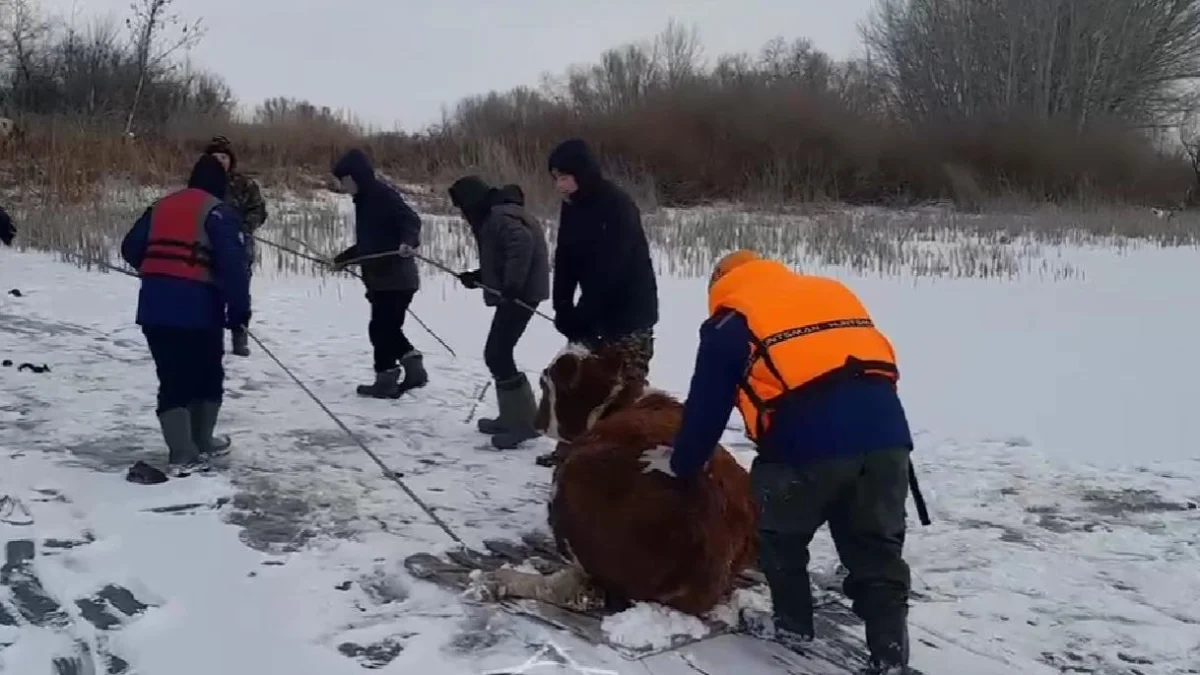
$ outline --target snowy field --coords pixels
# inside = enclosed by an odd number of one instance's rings
[[[0,259],[0,358],[13,362],[0,370],[0,529],[7,562],[0,571],[0,673],[50,674],[52,661],[87,649],[101,673],[140,675],[307,675],[513,672],[517,673],[781,673],[710,644],[636,663],[503,614],[462,604],[454,596],[408,576],[400,563],[410,552],[444,550],[453,542],[254,344],[250,358],[226,357],[227,391],[221,426],[236,446],[226,472],[143,487],[124,482],[124,471],[137,459],[161,460],[164,453],[153,413],[156,378],[134,315],[137,283],[123,275],[79,269],[46,254],[2,250]],[[840,276],[858,290],[899,351],[902,392],[918,439],[914,456],[935,523],[926,528],[912,521],[907,553],[921,597],[912,607],[914,665],[929,675],[1073,673],[1171,675],[1200,672],[1200,457],[1195,441],[1200,364],[1189,358],[1195,342],[1199,254],[1195,249],[1065,243],[1042,248],[1040,262],[988,278],[937,278],[911,270],[952,244],[914,242],[907,270],[804,264],[806,270]],[[548,471],[532,463],[550,441],[500,454],[474,431],[474,416],[494,414],[491,392],[474,408],[487,376],[481,356],[489,315],[476,295],[427,265],[414,311],[459,354],[453,358],[414,322],[408,326],[432,373],[429,387],[396,401],[363,400],[352,390],[371,376],[366,307],[359,281],[282,270],[269,256],[254,282],[253,332],[469,544],[544,528]],[[665,264],[652,384],[684,394],[705,303],[703,280]],[[517,353],[521,366],[534,375],[562,345],[549,322],[535,318]],[[616,634],[654,642],[685,622],[641,607],[611,624]],[[594,671],[524,663],[551,642]],[[814,545],[814,568],[831,571],[837,560],[824,530]],[[750,458],[735,414],[725,441],[747,464]],[[463,246],[434,238],[429,254],[459,261]],[[994,260],[1030,243],[1008,240],[983,257]],[[13,595],[40,586],[52,602]],[[17,367],[24,362],[50,365],[44,374]],[[430,217],[425,227],[448,227],[449,221]]]

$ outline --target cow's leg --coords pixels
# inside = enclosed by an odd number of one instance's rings
[[[496,599],[513,598],[528,598],[579,611],[586,611],[595,607],[599,601],[597,595],[584,571],[576,564],[571,564],[549,575],[526,572],[508,568],[502,568],[485,574],[483,583]]]

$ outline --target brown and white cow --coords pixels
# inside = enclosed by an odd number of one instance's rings
[[[720,446],[703,472],[691,480],[677,480],[657,472],[646,472],[639,459],[644,450],[671,444],[682,419],[683,404],[665,392],[626,388],[620,376],[620,358],[602,351],[594,353],[577,345],[569,345],[548,365],[541,378],[542,400],[535,425],[545,434],[559,441],[548,520],[561,553],[576,565],[549,577],[507,570],[492,573],[491,590],[501,596],[532,597],[578,608],[584,595],[627,601],[654,601],[697,616],[707,612],[729,594],[740,571],[754,563],[756,513],[747,472]]]

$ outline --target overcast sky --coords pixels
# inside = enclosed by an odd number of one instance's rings
[[[174,0],[175,11],[185,17],[202,19],[208,33],[192,53],[193,61],[224,76],[241,103],[252,105],[274,95],[307,99],[316,104],[352,110],[365,122],[382,128],[414,130],[439,119],[441,108],[466,95],[538,83],[543,72],[559,73],[571,64],[594,62],[605,49],[658,34],[672,18],[697,28],[707,56],[757,49],[774,36],[811,38],[817,47],[842,58],[860,50],[856,23],[866,16],[873,0],[491,0]],[[77,23],[107,12],[123,20],[132,0],[41,0],[45,9],[75,15]]]

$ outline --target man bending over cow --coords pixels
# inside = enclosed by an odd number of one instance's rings
[[[709,295],[710,318],[701,325],[698,351],[682,423],[672,447],[649,450],[642,456],[646,471],[657,470],[685,481],[702,470],[711,457],[734,405],[742,413],[747,435],[757,446],[750,477],[760,513],[758,526],[759,564],[770,586],[774,618],[759,620],[758,629],[798,652],[814,637],[812,598],[807,572],[808,546],[817,529],[827,520],[840,558],[849,572],[843,588],[865,626],[871,674],[909,674],[907,619],[910,571],[902,556],[910,453],[913,446],[905,411],[895,389],[898,373],[892,345],[874,326],[865,308],[852,292],[836,280],[797,274],[778,262],[761,259],[751,251],[738,251],[721,259],[711,277]]]
[[[481,268],[458,274],[459,281],[468,288],[484,287],[483,299],[486,305],[496,308],[484,348],[485,362],[495,382],[499,418],[480,419],[477,427],[480,432],[492,436],[492,444],[499,449],[511,449],[538,435],[534,427],[537,403],[527,376],[517,368],[513,353],[516,344],[525,332],[537,304],[549,297],[549,265],[547,245],[541,224],[524,209],[520,187],[513,185],[497,190],[477,176],[464,176],[448,188],[452,203],[460,209],[476,240]]]
[[[659,319],[656,279],[638,207],[627,193],[603,176],[598,163],[583,140],[571,139],[560,144],[549,156],[549,170],[563,199],[554,265],[552,294],[556,329],[570,341],[583,343],[591,349],[612,348],[622,355],[622,380],[646,387],[653,350],[653,329]],[[580,290],[579,303],[575,303],[576,287]]]

